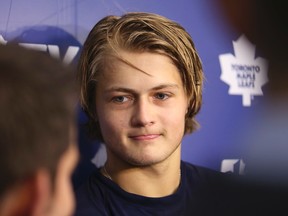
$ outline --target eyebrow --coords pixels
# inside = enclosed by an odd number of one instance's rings
[[[163,85],[159,85],[151,89],[152,90],[159,90],[169,88],[175,88],[179,89],[179,86],[176,84],[161,84]]]
[[[106,90],[105,93],[116,92],[114,91],[119,92],[124,92],[136,94],[138,92],[134,89],[123,87],[113,87],[111,88]],[[156,86],[150,89],[150,92],[152,89],[152,91],[165,89],[169,88],[168,89],[172,88],[170,89],[179,89],[179,85],[175,84],[163,84]]]

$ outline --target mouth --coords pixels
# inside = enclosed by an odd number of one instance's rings
[[[144,141],[147,140],[152,140],[156,139],[161,135],[159,134],[145,134],[141,135],[130,136],[128,137],[134,140]]]

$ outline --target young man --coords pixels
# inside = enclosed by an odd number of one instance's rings
[[[76,145],[75,110],[78,98],[78,90],[74,72],[60,62],[50,57],[46,54],[24,48],[16,45],[0,45],[0,163],[0,216],[65,216],[72,215],[75,204],[73,191],[70,178],[78,158],[78,151]]]
[[[192,132],[198,127],[195,118],[201,107],[203,78],[202,64],[189,34],[177,23],[159,15],[147,13],[128,13],[120,17],[114,16],[108,16],[99,21],[91,31],[84,44],[79,64],[79,77],[81,84],[81,101],[84,111],[88,114],[89,120],[88,124],[92,135],[105,143],[107,150],[107,160],[104,166],[100,168],[89,178],[88,182],[77,190],[77,202],[76,215],[82,216],[89,215],[172,215],[222,215],[229,207],[228,199],[232,197],[225,197],[224,187],[225,183],[224,178],[225,174],[190,164],[181,160],[181,144],[183,136]]]

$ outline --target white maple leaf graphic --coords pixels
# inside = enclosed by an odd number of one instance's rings
[[[220,64],[221,68],[221,74],[220,78],[223,82],[227,83],[230,87],[228,93],[231,95],[242,95],[242,102],[243,106],[251,106],[251,101],[254,95],[258,96],[263,95],[262,86],[268,82],[267,72],[268,68],[268,62],[263,58],[259,57],[255,58],[255,46],[243,35],[241,35],[236,42],[233,41],[235,56],[229,53],[225,54],[219,55]]]

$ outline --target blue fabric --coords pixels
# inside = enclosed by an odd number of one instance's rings
[[[228,192],[232,193],[233,190],[228,190],[228,181],[230,175],[222,173],[206,168],[193,165],[182,161],[181,164],[181,182],[177,191],[173,194],[165,197],[157,198],[151,198],[128,193],[120,188],[117,184],[102,175],[99,169],[90,176],[89,180],[76,191],[77,206],[75,216],[109,215],[130,216],[140,216],[144,215],[163,216],[207,215],[223,215],[230,211],[231,203],[234,202],[228,194]]]

